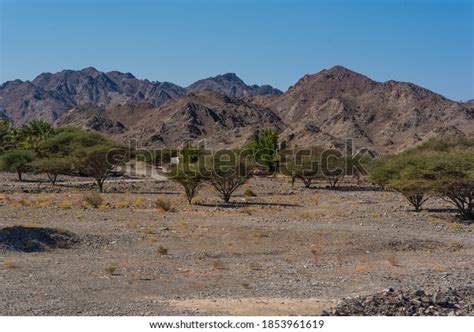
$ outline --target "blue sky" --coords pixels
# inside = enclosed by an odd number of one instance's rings
[[[139,78],[162,81],[169,81],[185,86],[199,79],[227,72],[234,72],[250,85],[268,83],[284,91],[306,73],[314,73],[337,64],[342,65],[380,81],[392,79],[416,83],[455,100],[474,99],[473,46],[473,1],[462,0],[368,1],[240,0],[177,0],[173,1],[39,0],[1,0],[0,82],[17,78],[32,79],[41,72],[55,72],[64,69],[79,69],[89,66],[105,71],[118,70],[132,73]]]

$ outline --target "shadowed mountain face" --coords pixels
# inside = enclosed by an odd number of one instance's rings
[[[272,94],[281,94],[281,92],[269,86],[248,86],[234,74],[221,75],[214,78],[196,82],[188,90],[177,85],[167,82],[153,82],[146,80],[139,80],[129,73],[123,73],[116,71],[105,73],[90,67],[78,71],[66,70],[53,74],[49,73],[43,73],[30,82],[17,80],[4,83],[0,88],[0,112],[11,119],[15,124],[20,125],[34,118],[43,118],[53,122],[66,110],[88,104],[102,107],[107,109],[119,105],[134,105],[145,102],[157,106],[185,95],[189,92],[200,92],[206,90],[216,91],[231,96],[244,96]]]
[[[91,68],[75,71],[66,70],[55,74],[42,74],[31,82],[11,81],[4,83],[0,88],[0,117],[10,118],[18,126],[30,119],[43,118],[61,125],[74,125],[99,131],[121,140],[136,139],[141,145],[154,146],[177,146],[186,141],[198,141],[205,139],[211,147],[235,147],[247,142],[254,133],[263,128],[272,127],[280,131],[280,137],[292,145],[306,146],[311,145],[341,146],[347,138],[352,138],[357,148],[367,148],[379,153],[395,152],[417,144],[432,136],[447,134],[474,135],[474,107],[467,103],[458,103],[411,83],[393,81],[379,82],[340,66],[311,75],[306,75],[285,93],[268,86],[248,86],[234,74],[226,74],[198,81],[186,88],[165,82],[154,82],[136,79],[133,75],[116,72],[103,73]]]
[[[30,82],[17,80],[4,83],[0,88],[0,108],[18,125],[35,118],[43,118],[53,122],[64,112],[72,108],[87,104],[108,108],[120,104],[133,104],[144,100],[157,105],[186,94],[185,89],[168,82],[151,82],[147,80],[138,80],[132,74],[116,72],[103,73],[91,67],[79,71],[65,70],[55,74],[43,73]]]
[[[210,91],[204,91],[197,94],[190,94],[156,107],[150,105],[122,106],[107,110],[90,106],[86,108],[75,108],[63,114],[56,124],[60,126],[70,125],[99,131],[124,141],[136,140],[140,146],[158,147],[163,146],[176,147],[187,141],[197,142],[205,140],[207,145],[211,147],[237,147],[247,142],[255,132],[265,128],[274,128],[280,132],[286,127],[278,116],[270,110],[258,105],[237,98],[233,98]]]

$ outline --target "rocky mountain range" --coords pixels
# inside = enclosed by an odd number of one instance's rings
[[[123,141],[134,139],[141,145],[158,147],[167,146],[177,146],[186,141],[203,141],[213,147],[234,147],[245,143],[260,129],[270,127],[275,128],[289,145],[306,146],[316,144],[331,146],[341,146],[350,137],[356,147],[370,149],[377,153],[394,152],[415,145],[432,136],[447,134],[474,135],[474,108],[472,104],[455,102],[414,84],[394,81],[378,82],[341,66],[336,66],[312,75],[306,75],[284,93],[267,85],[259,86],[246,84],[234,74],[230,73],[200,80],[185,88],[168,82],[154,82],[138,79],[129,73],[112,72],[104,73],[90,67],[79,71],[65,70],[55,74],[46,73],[40,75],[32,81],[9,81],[0,86],[0,117],[8,118],[18,126],[33,118],[44,118],[60,126],[71,125],[99,131]]]

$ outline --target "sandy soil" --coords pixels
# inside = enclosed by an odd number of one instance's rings
[[[471,286],[474,273],[474,228],[454,222],[452,208],[441,201],[428,201],[425,211],[413,213],[400,195],[365,186],[357,188],[346,186],[337,191],[325,189],[322,183],[308,190],[298,183],[293,189],[285,178],[253,179],[238,192],[231,205],[222,205],[210,188],[201,189],[194,206],[188,206],[179,188],[172,183],[153,181],[117,181],[106,184],[105,204],[97,209],[83,207],[82,194],[93,186],[78,179],[69,179],[55,187],[45,183],[38,184],[35,177],[29,177],[30,182],[20,184],[10,175],[0,174],[0,228],[20,225],[32,228],[48,227],[77,234],[80,241],[68,248],[57,248],[42,252],[23,252],[0,249],[0,315],[166,315],[170,314],[301,315],[317,315],[333,306],[342,298],[378,292],[390,287],[397,289],[439,289]],[[165,212],[155,207],[156,198],[169,200],[176,212]],[[248,197],[242,194],[248,187],[255,192],[257,197]]]

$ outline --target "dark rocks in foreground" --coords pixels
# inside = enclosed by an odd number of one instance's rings
[[[474,286],[461,289],[456,289],[440,290],[430,294],[421,289],[406,292],[399,290],[395,290],[391,288],[383,292],[372,295],[343,299],[335,308],[329,311],[325,311],[322,315],[343,316],[449,316],[459,316],[474,315]]]

